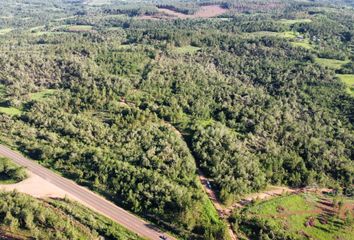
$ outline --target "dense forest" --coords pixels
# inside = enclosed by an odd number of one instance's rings
[[[335,5],[320,1],[311,2],[276,0],[270,2],[261,0],[227,1],[149,1],[132,4],[122,1],[72,1],[51,0],[38,7],[39,1],[16,1],[17,5],[0,0],[0,51],[0,142],[16,148],[38,162],[100,193],[121,206],[186,239],[226,239],[226,224],[220,220],[198,179],[198,171],[205,173],[211,179],[211,184],[222,204],[231,205],[244,194],[260,191],[270,185],[285,185],[296,188],[315,185],[339,189],[349,195],[353,195],[354,121],[354,51],[354,10],[348,5]],[[228,11],[218,17],[206,19],[145,19],[159,13],[159,8],[166,8],[189,15],[194,14],[200,7],[217,4]]]

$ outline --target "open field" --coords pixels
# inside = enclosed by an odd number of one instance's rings
[[[341,68],[344,64],[348,63],[348,61],[339,60],[335,59],[318,58],[316,58],[316,63],[317,63],[323,66],[336,70]]]
[[[44,99],[53,95],[58,91],[54,89],[45,89],[45,90],[35,93],[33,93],[29,94],[30,99],[32,100],[39,101]]]
[[[339,74],[336,76],[338,76],[340,80],[346,84],[348,88],[348,92],[353,96],[354,96],[354,74]]]
[[[94,28],[92,26],[88,25],[70,25],[72,26],[68,26],[67,29],[68,31],[77,32],[83,32],[90,31]]]
[[[0,29],[0,35],[4,35],[11,32],[13,29],[11,28],[6,28],[4,29]]]
[[[309,50],[314,48],[312,46],[310,43],[306,38],[305,40],[301,41],[291,42],[292,45],[297,47],[301,47]]]
[[[97,6],[108,4],[112,3],[111,2],[111,0],[86,0],[84,3],[88,5]]]
[[[188,54],[186,53],[192,54],[197,52],[201,49],[198,47],[190,46],[190,45],[188,46],[178,47],[174,49],[174,52],[181,54]]]
[[[15,115],[19,115],[23,112],[22,111],[16,108],[12,107],[0,107],[0,113],[4,113],[8,115],[15,116]]]
[[[278,21],[281,23],[287,25],[291,25],[299,23],[308,23],[313,21],[310,19],[282,19]]]
[[[254,37],[274,37],[288,39],[292,41],[290,42],[293,46],[300,47],[307,49],[313,49],[313,48],[308,39],[298,40],[297,39],[298,33],[292,31],[278,32],[263,31],[259,31],[259,32],[246,33],[245,35],[249,37],[249,36]]]
[[[295,34],[297,33],[290,31],[282,32],[278,32],[262,31],[258,31],[260,32],[245,33],[246,36],[261,37],[276,37],[290,39],[295,39],[297,35]]]
[[[333,197],[320,194],[310,193],[305,193],[301,194],[293,194],[288,196],[284,196],[260,203],[248,208],[245,213],[249,219],[255,218],[264,221],[276,231],[283,231],[294,236],[301,237],[308,239],[318,239],[322,240],[331,239],[342,239],[348,240],[352,239],[353,227],[349,222],[353,217],[354,200],[342,197],[335,200]],[[247,233],[247,224],[244,224],[245,230]]]
[[[210,18],[219,16],[227,12],[228,10],[221,7],[222,6],[216,5],[211,5],[207,6],[204,6],[200,7],[198,11],[195,13],[191,15],[184,14],[179,12],[164,8],[160,8],[158,9],[159,13],[153,16],[147,16],[145,15],[138,18],[142,19],[159,19],[157,18],[166,19],[177,19],[175,18],[183,19],[187,19],[206,18]]]

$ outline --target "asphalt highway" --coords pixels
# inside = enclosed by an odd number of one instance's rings
[[[31,172],[35,174],[61,189],[65,191],[78,199],[87,206],[96,211],[110,218],[119,224],[141,236],[148,239],[160,239],[161,235],[167,236],[168,239],[174,239],[174,238],[163,233],[150,223],[145,221],[117,206],[100,196],[94,193],[88,189],[81,186],[72,181],[60,176],[32,160],[26,158],[20,154],[3,145],[0,145],[0,154],[12,160],[17,164],[26,168]]]

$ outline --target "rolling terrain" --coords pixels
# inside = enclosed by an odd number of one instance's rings
[[[0,154],[12,159],[22,167],[15,167],[5,161],[0,172],[4,183],[17,184],[9,176],[23,177],[23,166],[33,174],[92,209],[106,216],[142,237],[157,239],[165,233],[175,239],[318,239],[335,238],[350,239],[353,190],[354,101],[353,94],[354,58],[354,12],[350,1],[344,1],[230,0],[221,1],[153,0],[136,1],[104,0],[81,1],[71,0],[18,0],[14,3],[0,0],[0,150]],[[70,208],[60,200],[36,199],[66,209]],[[337,210],[341,203],[349,213]],[[83,224],[87,230],[95,227]]]

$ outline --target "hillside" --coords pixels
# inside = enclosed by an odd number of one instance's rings
[[[17,149],[28,157],[94,191],[130,211],[185,239],[228,239],[228,220],[220,218],[198,177],[198,173],[203,173],[209,181],[204,185],[212,191],[221,205],[228,207],[238,203],[245,194],[260,192],[272,185],[300,188],[311,186],[331,188],[339,195],[353,196],[354,120],[353,78],[354,74],[354,9],[345,5],[328,3],[324,1],[246,0],[242,1],[142,1],[131,3],[124,1],[47,1],[40,6],[37,0],[17,1],[16,6],[7,1],[0,1],[0,53],[0,142]],[[211,15],[199,15],[206,7],[221,10]],[[87,233],[76,230],[77,236]]]

